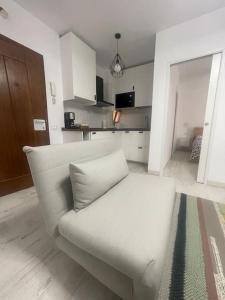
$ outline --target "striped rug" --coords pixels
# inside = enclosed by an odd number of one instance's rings
[[[168,299],[173,300],[180,300],[184,299],[195,300],[225,300],[225,204],[221,204],[183,194],[177,194],[169,245],[165,267],[162,277],[161,287],[159,294],[159,299],[164,300]]]

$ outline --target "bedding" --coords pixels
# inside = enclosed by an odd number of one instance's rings
[[[167,258],[164,268],[159,295],[159,300],[172,299],[180,299],[225,300],[225,204],[216,203],[208,200],[205,200],[183,194],[177,194],[169,244]]]
[[[199,135],[195,137],[193,141],[192,145],[191,160],[195,161],[199,161],[201,149],[202,140],[202,136],[200,135]]]

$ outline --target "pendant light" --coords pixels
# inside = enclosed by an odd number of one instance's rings
[[[115,57],[111,65],[110,70],[113,77],[118,78],[123,76],[124,72],[125,66],[118,52],[118,41],[121,37],[121,34],[116,32],[115,37],[117,41],[117,52]]]

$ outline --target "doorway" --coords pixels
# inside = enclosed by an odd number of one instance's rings
[[[207,166],[207,161],[213,116],[216,94],[221,58],[221,54],[215,54],[171,65],[170,70],[169,112],[168,116],[171,120],[172,133],[171,136],[171,157],[164,169],[164,175],[174,177],[184,181],[204,183]]]
[[[35,146],[49,144],[49,135],[47,121],[47,109],[45,84],[43,56],[1,35],[0,36],[0,139],[1,143],[0,152],[0,196],[15,192],[33,185],[33,184],[26,157],[22,149],[25,145]],[[39,128],[35,127],[36,121],[45,123],[45,127]]]

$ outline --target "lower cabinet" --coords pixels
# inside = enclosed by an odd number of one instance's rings
[[[150,132],[146,131],[94,131],[90,132],[90,139],[92,140],[111,139],[115,139],[115,141],[121,143],[122,148],[125,154],[126,159],[132,161],[146,163],[148,162],[149,143],[150,139]]]
[[[124,131],[122,135],[122,147],[124,151],[127,160],[146,163],[148,162],[149,143],[150,137],[150,133],[146,131]]]
[[[82,131],[63,131],[63,143],[68,143],[80,141],[83,141],[83,135]]]
[[[121,137],[122,133],[121,131],[91,131],[90,134],[90,139],[93,140],[110,139],[115,139],[120,142],[121,141]]]

